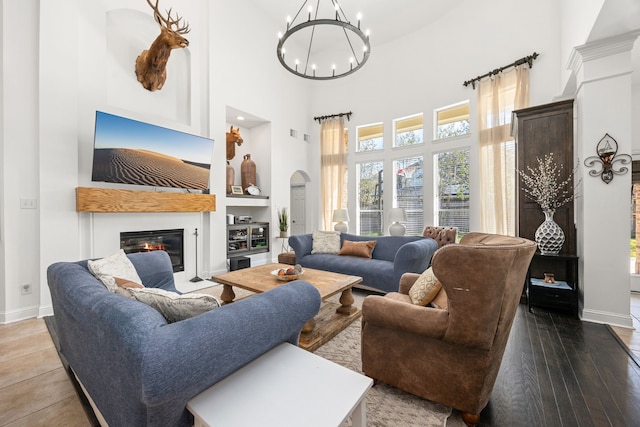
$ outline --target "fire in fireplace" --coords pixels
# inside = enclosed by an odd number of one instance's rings
[[[171,230],[162,230],[146,231],[120,232],[120,246],[127,254],[131,253],[146,252],[158,250],[163,250],[167,252],[171,260],[174,272],[184,271],[184,229],[175,229]]]

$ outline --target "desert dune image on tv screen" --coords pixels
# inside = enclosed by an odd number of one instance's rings
[[[213,140],[97,111],[96,116],[92,181],[204,190],[209,189],[209,181]]]

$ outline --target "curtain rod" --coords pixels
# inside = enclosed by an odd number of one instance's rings
[[[320,123],[323,120],[335,117],[339,117],[346,116],[348,121],[349,119],[350,121],[350,117],[353,113],[350,111],[349,112],[336,114],[329,115],[319,116],[314,117],[314,120],[316,120]]]
[[[517,60],[510,64],[493,70],[485,74],[469,80],[464,82],[463,84],[465,87],[471,84],[474,90],[476,86],[476,82],[483,78],[498,74],[504,70],[511,67],[515,67],[527,63],[529,66],[529,68],[532,68],[532,62],[540,55],[535,52],[533,54],[522,58]]]

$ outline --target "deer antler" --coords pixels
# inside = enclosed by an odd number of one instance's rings
[[[159,0],[156,0],[155,7],[150,0],[147,0],[147,2],[154,12],[154,16],[157,23],[162,26],[178,34],[186,34],[190,32],[189,24],[187,23],[181,27],[179,23],[183,18],[176,14],[176,18],[171,18],[172,8],[166,11],[168,17],[164,18],[158,9]]]

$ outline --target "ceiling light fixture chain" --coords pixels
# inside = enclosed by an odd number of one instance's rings
[[[307,8],[308,13],[306,22],[302,13],[309,0],[305,0],[293,19],[287,18],[286,33],[278,33],[279,41],[277,47],[277,55],[280,62],[287,70],[296,75],[304,78],[318,80],[329,80],[346,76],[360,69],[366,62],[370,55],[370,49],[369,32],[365,33],[360,29],[361,15],[357,15],[357,26],[352,24],[347,17],[344,10],[337,0],[330,0],[334,14],[329,18],[321,17],[320,4],[321,0],[317,0],[315,8],[311,5]],[[334,60],[328,75],[326,60],[327,55],[347,56],[344,60]],[[325,30],[336,27],[341,28],[344,38],[341,42]],[[289,45],[293,47],[293,55],[287,54],[287,49],[283,46],[296,33],[297,42],[292,39]],[[300,67],[300,62],[296,55],[306,55],[304,67]],[[301,44],[306,44],[305,52],[300,50]],[[305,38],[302,32],[305,28],[309,34]],[[361,46],[362,52],[361,56],[357,53]],[[316,28],[323,31],[316,32]],[[292,63],[290,57],[295,58]],[[318,59],[317,64],[314,58]]]

